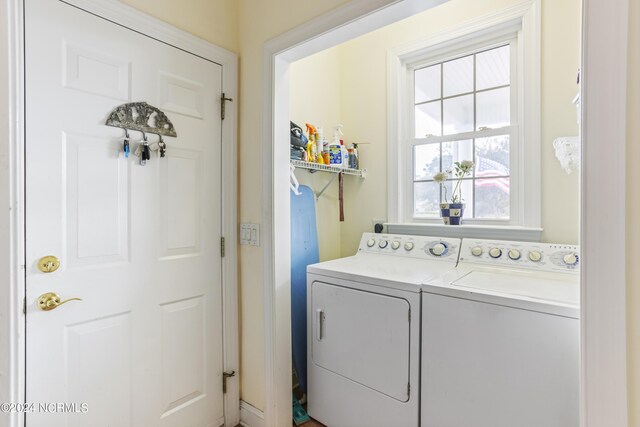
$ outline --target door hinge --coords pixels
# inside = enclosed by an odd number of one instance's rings
[[[223,394],[227,392],[227,379],[236,375],[235,370],[229,373],[227,372],[223,372]]]
[[[26,297],[24,297],[23,300],[23,314],[26,314]]]
[[[225,257],[225,237],[221,237],[221,257]]]
[[[407,386],[407,397],[410,397],[410,383],[408,383]]]
[[[225,95],[225,93],[222,93],[221,100],[221,120],[224,120],[226,115],[226,101],[234,102],[232,98],[227,98]]]

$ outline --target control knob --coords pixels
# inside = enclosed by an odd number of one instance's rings
[[[483,250],[481,246],[476,246],[472,248],[471,249],[472,256],[473,255],[477,257],[481,256],[483,252]]]
[[[436,243],[431,249],[430,247],[430,251],[433,255],[437,256],[441,256],[446,253],[447,249],[447,246],[443,243]]]
[[[379,244],[378,245],[379,247],[383,249],[387,247],[388,243],[388,241],[386,240],[380,240]]]
[[[570,266],[576,265],[578,262],[578,256],[574,253],[570,253],[565,255],[564,255],[563,259],[564,263]]]
[[[521,253],[519,250],[515,249],[511,249],[508,251],[508,255],[511,260],[516,260],[520,259],[521,255]]]
[[[397,250],[400,246],[400,242],[398,241],[393,241],[391,245],[391,247],[393,250]]]
[[[367,246],[369,247],[373,247],[375,244],[375,240],[374,238],[370,238],[367,242]]]
[[[538,262],[541,260],[542,256],[542,254],[538,251],[531,251],[528,253],[528,257],[530,261],[534,262]]]
[[[502,250],[498,248],[493,248],[489,250],[489,254],[492,258],[496,259],[501,257],[502,253]]]
[[[404,244],[404,248],[406,251],[410,251],[413,250],[414,246],[414,243],[412,242],[407,242]]]

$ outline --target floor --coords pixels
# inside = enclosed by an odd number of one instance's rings
[[[301,425],[301,426],[306,427],[325,427],[324,424],[322,424],[312,419],[311,420],[302,424]],[[292,426],[296,426],[294,422],[292,425]]]

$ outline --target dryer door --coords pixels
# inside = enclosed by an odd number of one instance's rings
[[[313,328],[312,345],[312,360],[314,364],[405,403],[409,397],[408,391],[410,363],[410,303],[405,299],[318,282],[314,282],[311,288]]]

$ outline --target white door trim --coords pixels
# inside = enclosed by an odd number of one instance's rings
[[[626,118],[628,15],[628,0],[611,2],[604,0],[583,0],[583,20],[582,91],[581,96],[582,114],[581,123],[582,145],[581,250],[583,259],[582,268],[582,413],[585,427],[608,426],[628,426],[626,303],[626,261],[625,256],[626,220]]]
[[[354,0],[267,42],[263,49],[262,159],[263,185],[262,189],[264,236],[264,272],[265,376],[265,426],[287,425],[291,419],[290,271],[290,234],[288,146],[281,141],[289,141],[289,107],[288,102],[275,103],[276,99],[289,99],[289,67],[290,63],[320,51],[447,1],[443,0]]]
[[[583,115],[582,232],[581,239],[584,264],[582,287],[582,426],[594,427],[614,425],[628,426],[627,389],[625,291],[625,258],[619,251],[624,250],[625,232],[625,137],[628,0],[609,2],[601,0],[583,0],[583,82],[582,95]],[[416,4],[409,0],[368,1],[354,0],[266,43],[263,52],[263,189],[264,259],[265,385],[265,426],[284,425],[290,418],[291,357],[290,352],[290,273],[288,149],[282,142],[288,139],[289,64],[297,60],[399,19],[403,15],[415,11]]]
[[[24,260],[24,115],[24,81],[23,0],[9,0],[0,4],[0,22],[6,23],[0,33],[0,56],[6,66],[0,68],[0,99],[6,100],[0,106],[0,197],[3,207],[0,211],[0,282],[11,284],[0,288],[0,371],[7,374],[0,376],[0,402],[20,402],[24,401],[25,353],[23,298],[25,293]],[[223,365],[225,371],[239,371],[237,282],[237,180],[236,176],[237,152],[237,102],[227,103],[226,116],[222,126],[222,231],[226,245],[226,255],[222,260],[223,290],[223,336],[224,346]],[[236,54],[214,45],[114,0],[64,0],[64,2],[221,65],[222,69],[222,86],[226,96],[237,100],[237,77],[238,63]],[[228,381],[224,402],[226,426],[236,426],[239,421],[239,381],[237,375]],[[18,414],[0,413],[0,424],[15,427],[24,425],[24,418]]]

